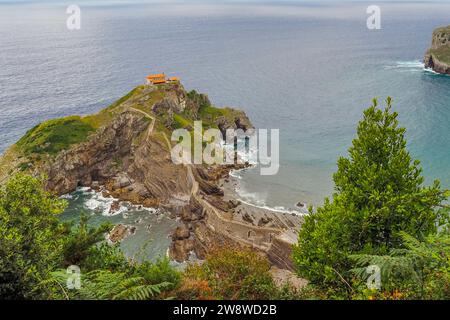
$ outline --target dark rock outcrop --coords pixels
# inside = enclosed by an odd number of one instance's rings
[[[107,239],[113,243],[116,243],[121,241],[136,231],[136,227],[129,226],[121,224],[118,224],[112,229],[108,235]]]

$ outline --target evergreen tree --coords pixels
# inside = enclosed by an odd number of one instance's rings
[[[294,249],[293,257],[298,273],[302,276],[319,285],[343,285],[349,288],[351,263],[347,255],[358,253],[375,254],[386,254],[393,248],[402,247],[401,231],[420,239],[425,235],[435,232],[440,218],[446,214],[445,210],[438,210],[447,195],[441,190],[438,180],[429,187],[425,187],[419,160],[413,160],[406,147],[405,128],[399,127],[397,113],[391,111],[391,99],[387,98],[385,110],[378,109],[376,99],[370,108],[364,111],[364,115],[357,128],[357,136],[349,150],[349,158],[341,157],[338,161],[338,171],[334,174],[335,190],[332,200],[326,199],[324,205],[315,212],[306,217],[299,234],[298,244]]]

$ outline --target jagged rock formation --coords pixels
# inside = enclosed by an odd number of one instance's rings
[[[205,128],[214,127],[224,132],[229,128],[246,130],[253,127],[244,112],[230,108],[220,109],[213,106],[206,95],[185,91],[181,84],[166,84],[157,86],[147,85],[138,87],[109,107],[92,116],[71,118],[67,121],[39,125],[31,130],[0,159],[0,178],[22,170],[36,175],[44,173],[47,177],[47,188],[61,195],[74,191],[79,186],[91,187],[96,190],[102,190],[105,196],[111,195],[118,199],[149,207],[162,207],[179,216],[182,224],[173,232],[170,255],[174,260],[185,261],[193,251],[199,258],[203,258],[211,248],[226,245],[249,246],[268,255],[273,264],[286,269],[291,269],[290,252],[292,241],[286,238],[286,230],[298,228],[300,218],[289,215],[284,218],[262,215],[256,218],[238,218],[235,211],[241,204],[233,199],[224,199],[224,192],[219,186],[219,181],[228,177],[230,170],[243,168],[246,164],[219,166],[193,165],[174,165],[170,155],[172,144],[169,139],[173,129],[182,128],[193,129],[193,121],[202,120]],[[125,226],[117,226],[110,235],[111,241],[119,241],[129,233]],[[78,140],[66,139],[68,135],[76,135]],[[66,132],[69,124],[72,131]],[[38,146],[35,141],[43,141]]]
[[[425,55],[424,60],[425,67],[433,69],[436,72],[443,74],[450,74],[450,26],[435,29],[432,36],[432,45]]]

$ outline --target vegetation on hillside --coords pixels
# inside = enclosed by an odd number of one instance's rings
[[[63,118],[50,120],[41,123],[30,130],[17,142],[17,146],[27,155],[34,154],[47,154],[54,155],[62,150],[67,149],[72,145],[83,141],[94,131],[93,127],[86,123],[78,116],[72,116]]]
[[[193,90],[186,94],[186,107],[184,111],[179,113],[165,112],[154,114],[153,109],[154,105],[178,90],[185,90],[177,84],[164,84],[156,88],[143,85],[138,86],[109,106],[94,114],[85,116],[72,116],[45,121],[37,125],[26,133],[16,144],[7,151],[4,157],[0,158],[0,175],[5,176],[10,173],[19,171],[26,172],[40,162],[56,155],[63,150],[67,150],[74,145],[86,141],[90,135],[98,129],[107,125],[114,119],[116,115],[122,112],[127,108],[133,108],[152,115],[156,118],[155,132],[157,130],[155,137],[159,137],[158,133],[170,137],[172,130],[182,128],[193,130],[193,121],[202,120],[204,129],[217,128],[216,122],[219,117],[223,117],[232,124],[239,111],[228,108],[218,108],[212,105],[206,95],[200,94]],[[11,158],[20,160],[20,162],[12,161]]]
[[[50,271],[59,265],[62,257],[59,253],[63,248],[63,228],[58,222],[57,215],[62,212],[65,206],[65,202],[44,191],[41,181],[27,176],[20,175],[10,178],[7,184],[0,191],[0,298],[16,299],[40,297],[39,292],[33,292],[40,281],[48,276]]]
[[[429,51],[428,52],[439,61],[446,64],[450,65],[450,46],[443,46],[437,49],[429,49]]]
[[[44,190],[43,180],[20,174],[11,178],[0,191],[0,299],[47,299],[112,298],[154,298],[166,291],[174,289],[180,280],[179,272],[173,269],[165,258],[154,263],[147,262],[139,263],[129,260],[117,247],[106,244],[104,234],[112,228],[108,223],[95,228],[88,227],[87,218],[82,216],[79,224],[59,222],[58,215],[64,210],[66,202]],[[70,265],[77,265],[85,276],[83,290],[78,291],[67,289],[66,282],[68,275],[65,269]]]
[[[44,155],[56,155],[61,151],[69,148],[73,145],[85,141],[89,135],[99,128],[107,124],[113,119],[115,114],[123,110],[123,104],[127,102],[132,106],[147,111],[156,102],[162,99],[164,96],[163,92],[157,90],[149,93],[144,105],[142,105],[135,101],[140,98],[145,86],[138,86],[106,108],[95,114],[86,116],[72,116],[48,120],[37,125],[26,133],[16,144],[20,150],[27,156],[34,156],[34,158]]]
[[[347,158],[343,157],[338,160],[338,170],[334,175],[335,193],[315,212],[306,217],[293,252],[293,260],[298,274],[311,282],[307,287],[299,292],[287,284],[280,288],[274,282],[267,259],[251,249],[228,247],[210,252],[203,263],[188,266],[185,271],[176,270],[167,259],[139,262],[128,259],[118,247],[106,244],[104,234],[112,228],[108,223],[95,228],[89,227],[88,218],[82,213],[79,222],[63,223],[57,219],[67,203],[44,189],[44,179],[20,174],[12,176],[0,189],[0,299],[291,299],[450,299],[450,233],[448,200],[449,192],[441,189],[438,180],[430,186],[425,186],[419,161],[413,159],[406,148],[405,129],[399,126],[397,115],[391,108],[391,100],[387,99],[385,109],[380,109],[376,101],[365,111]],[[17,146],[33,152],[47,152],[68,146],[72,141],[59,140],[66,129],[77,130],[79,140],[93,129],[86,130],[82,117],[69,117],[30,130]],[[83,276],[82,287],[76,291],[68,289],[66,268],[72,265],[79,266]],[[380,269],[381,288],[368,288],[367,281],[370,275],[366,268],[375,265]],[[190,93],[193,98],[201,101],[199,113],[205,112],[213,118],[220,113],[197,95]],[[184,114],[177,121],[182,125],[186,119],[194,120],[193,115]],[[38,144],[46,139],[59,142],[51,146]]]
[[[255,300],[272,298],[277,289],[273,279],[269,272],[270,266],[267,260],[255,252],[247,249],[229,248],[218,248],[210,253],[205,263],[198,265],[192,265],[187,268],[186,275],[182,287],[179,291],[183,298],[188,299],[199,297],[203,299],[246,299]]]
[[[402,238],[404,246],[399,249],[393,249],[386,255],[374,255],[362,254],[349,257],[357,266],[353,271],[356,276],[360,280],[356,297],[358,298],[381,299],[450,299],[450,236],[448,232],[441,231],[436,234],[431,234],[427,236],[421,241],[403,232],[400,234]],[[367,265],[374,265],[379,266],[381,273],[381,278],[382,290],[367,289],[366,282],[369,275],[366,271]]]
[[[269,265],[266,259],[249,250],[226,249],[211,253],[204,264],[190,266],[184,274],[176,270],[166,258],[151,262],[147,261],[139,262],[128,259],[117,246],[111,246],[105,242],[104,234],[112,229],[110,224],[104,224],[96,228],[88,227],[88,217],[82,214],[79,223],[61,223],[57,217],[65,208],[67,202],[44,190],[43,181],[20,173],[10,179],[0,192],[0,299],[152,299],[185,298],[194,299],[253,298],[292,297],[296,292],[286,287],[280,292],[276,287],[269,273]],[[67,281],[71,275],[65,269],[73,264],[79,268],[82,276],[81,287],[77,289],[68,289]]]

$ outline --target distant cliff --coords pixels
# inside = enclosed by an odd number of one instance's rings
[[[441,27],[434,30],[432,37],[432,45],[430,49],[426,52],[424,60],[425,67],[433,69],[436,72],[443,74],[450,74],[450,26],[445,27]]]

